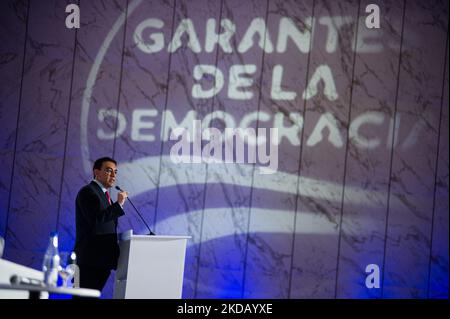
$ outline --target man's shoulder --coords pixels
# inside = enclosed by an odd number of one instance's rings
[[[95,184],[96,183],[91,181],[91,182],[85,185],[79,190],[78,195],[78,196],[86,194],[93,194],[97,193],[95,189],[99,187]]]

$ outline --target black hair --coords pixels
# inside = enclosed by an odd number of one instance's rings
[[[102,157],[98,159],[94,162],[93,170],[97,169],[100,170],[104,162],[113,162],[117,167],[117,162],[113,159],[109,157]],[[95,175],[94,173],[94,177],[95,179]]]

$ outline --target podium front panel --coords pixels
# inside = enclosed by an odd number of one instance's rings
[[[179,299],[182,295],[185,255],[188,236],[149,236],[135,235],[120,243],[121,253],[118,267],[116,274],[114,298],[149,299]]]

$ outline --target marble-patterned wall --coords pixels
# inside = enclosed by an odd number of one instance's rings
[[[78,189],[90,180],[92,161],[101,156],[112,156],[119,161],[119,185],[128,191],[156,234],[192,236],[187,251],[183,294],[184,298],[448,298],[449,249],[448,150],[448,1],[390,0],[377,1],[381,11],[381,29],[367,29],[365,23],[367,0],[256,0],[72,0],[7,0],[0,2],[0,124],[2,128],[0,136],[0,233],[6,240],[5,258],[39,269],[50,231],[59,231],[61,250],[71,250],[75,238],[74,201]],[[176,142],[167,138],[174,126],[192,126],[192,120],[200,120],[203,127],[278,128],[278,170],[272,174],[260,174],[263,161],[240,163],[174,163],[169,156]],[[146,233],[145,227],[130,207],[125,205],[126,215],[120,219],[120,232],[132,228],[137,233]],[[80,29],[65,28],[66,4],[79,3],[81,14]],[[366,266],[375,263],[380,268],[380,288],[366,287]],[[199,84],[210,95],[199,98],[194,88]],[[112,275],[102,295],[112,296]],[[233,72],[237,65],[245,65],[246,76]],[[200,64],[210,73],[199,77]]]

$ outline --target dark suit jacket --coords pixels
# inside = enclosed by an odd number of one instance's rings
[[[81,266],[87,266],[101,268],[116,269],[119,255],[119,248],[117,240],[117,218],[125,214],[120,205],[116,202],[109,206],[106,196],[100,187],[96,182],[92,181],[91,183],[83,187],[78,193],[76,199],[76,238],[74,251],[77,255],[77,263]]]

